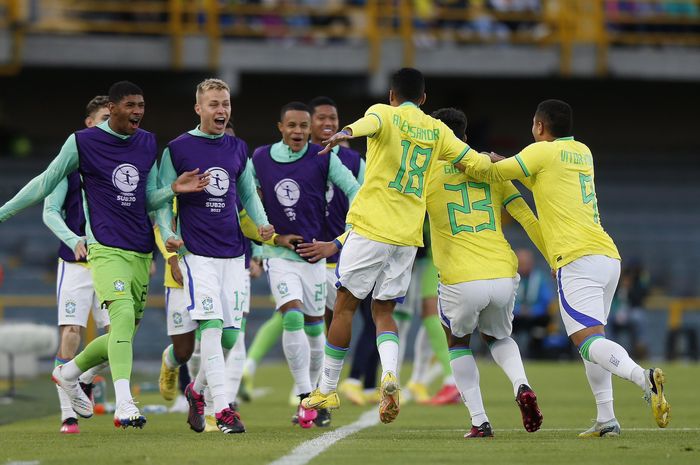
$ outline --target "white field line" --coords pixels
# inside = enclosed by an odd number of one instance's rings
[[[377,410],[374,408],[361,415],[357,421],[326,433],[311,440],[304,442],[298,446],[288,454],[270,463],[269,465],[303,465],[307,463],[337,442],[352,434],[364,429],[375,425],[379,423],[379,416]]]
[[[649,432],[658,431],[662,433],[665,432],[700,432],[700,428],[647,428],[628,428],[622,427],[621,430],[623,434],[626,432]],[[432,428],[428,429],[406,429],[399,431],[406,433],[446,432],[466,432],[467,428],[441,429]],[[583,427],[579,428],[542,428],[537,431],[541,432],[579,432],[583,431]],[[514,428],[508,429],[494,428],[494,432],[525,432],[524,428]]]

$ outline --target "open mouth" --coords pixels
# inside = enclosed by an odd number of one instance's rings
[[[217,129],[224,129],[226,125],[226,118],[224,117],[218,117],[214,118],[214,124]]]
[[[131,129],[138,129],[138,128],[140,124],[140,117],[133,117],[129,119],[129,124]]]

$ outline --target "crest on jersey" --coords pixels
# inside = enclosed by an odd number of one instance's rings
[[[114,287],[115,291],[119,292],[123,292],[125,289],[125,284],[124,282],[120,280],[116,280],[115,282],[114,280]]]
[[[121,192],[128,193],[135,191],[137,189],[139,181],[139,171],[134,165],[125,163],[120,165],[113,171],[112,178],[113,185]]]
[[[210,180],[209,184],[205,189],[206,192],[214,196],[221,197],[225,195],[229,191],[230,180],[229,173],[224,168],[218,167],[212,167],[207,170],[206,173],[210,174]]]
[[[297,204],[300,197],[300,188],[297,182],[292,179],[286,178],[277,183],[275,186],[275,192],[279,203],[286,207],[291,207]]]
[[[67,314],[71,315],[75,313],[76,309],[77,306],[75,302],[71,300],[70,300],[66,302],[65,306],[65,310]]]

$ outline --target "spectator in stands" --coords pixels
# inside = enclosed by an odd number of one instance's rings
[[[631,259],[622,271],[619,285],[613,300],[612,309],[609,319],[609,326],[617,340],[637,359],[642,359],[646,357],[648,351],[644,335],[644,330],[646,319],[645,301],[649,293],[649,275],[639,260]]]
[[[518,288],[516,302],[514,310],[513,333],[516,337],[520,347],[527,347],[525,355],[529,358],[546,358],[545,347],[545,341],[548,334],[547,329],[550,322],[549,305],[554,297],[549,270],[536,269],[534,253],[529,249],[517,249],[516,253],[518,260],[518,271],[521,280]],[[520,343],[522,333],[528,336],[527,342]]]

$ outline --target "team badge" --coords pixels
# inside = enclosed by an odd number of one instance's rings
[[[288,287],[286,283],[282,282],[284,283],[279,283],[277,286],[278,292],[283,296],[289,293]]]
[[[202,301],[202,308],[207,312],[211,311],[213,308],[213,300],[212,298],[207,296]]]
[[[116,280],[115,282],[114,280],[114,287],[115,291],[119,292],[123,292],[125,289],[125,284],[124,282],[120,280]]]
[[[65,306],[65,310],[67,314],[71,315],[75,313],[77,306],[75,302],[71,300],[70,300],[66,302]]]
[[[179,326],[180,325],[182,324],[182,317],[181,313],[177,312],[176,311],[173,315],[173,320],[174,324]]]

